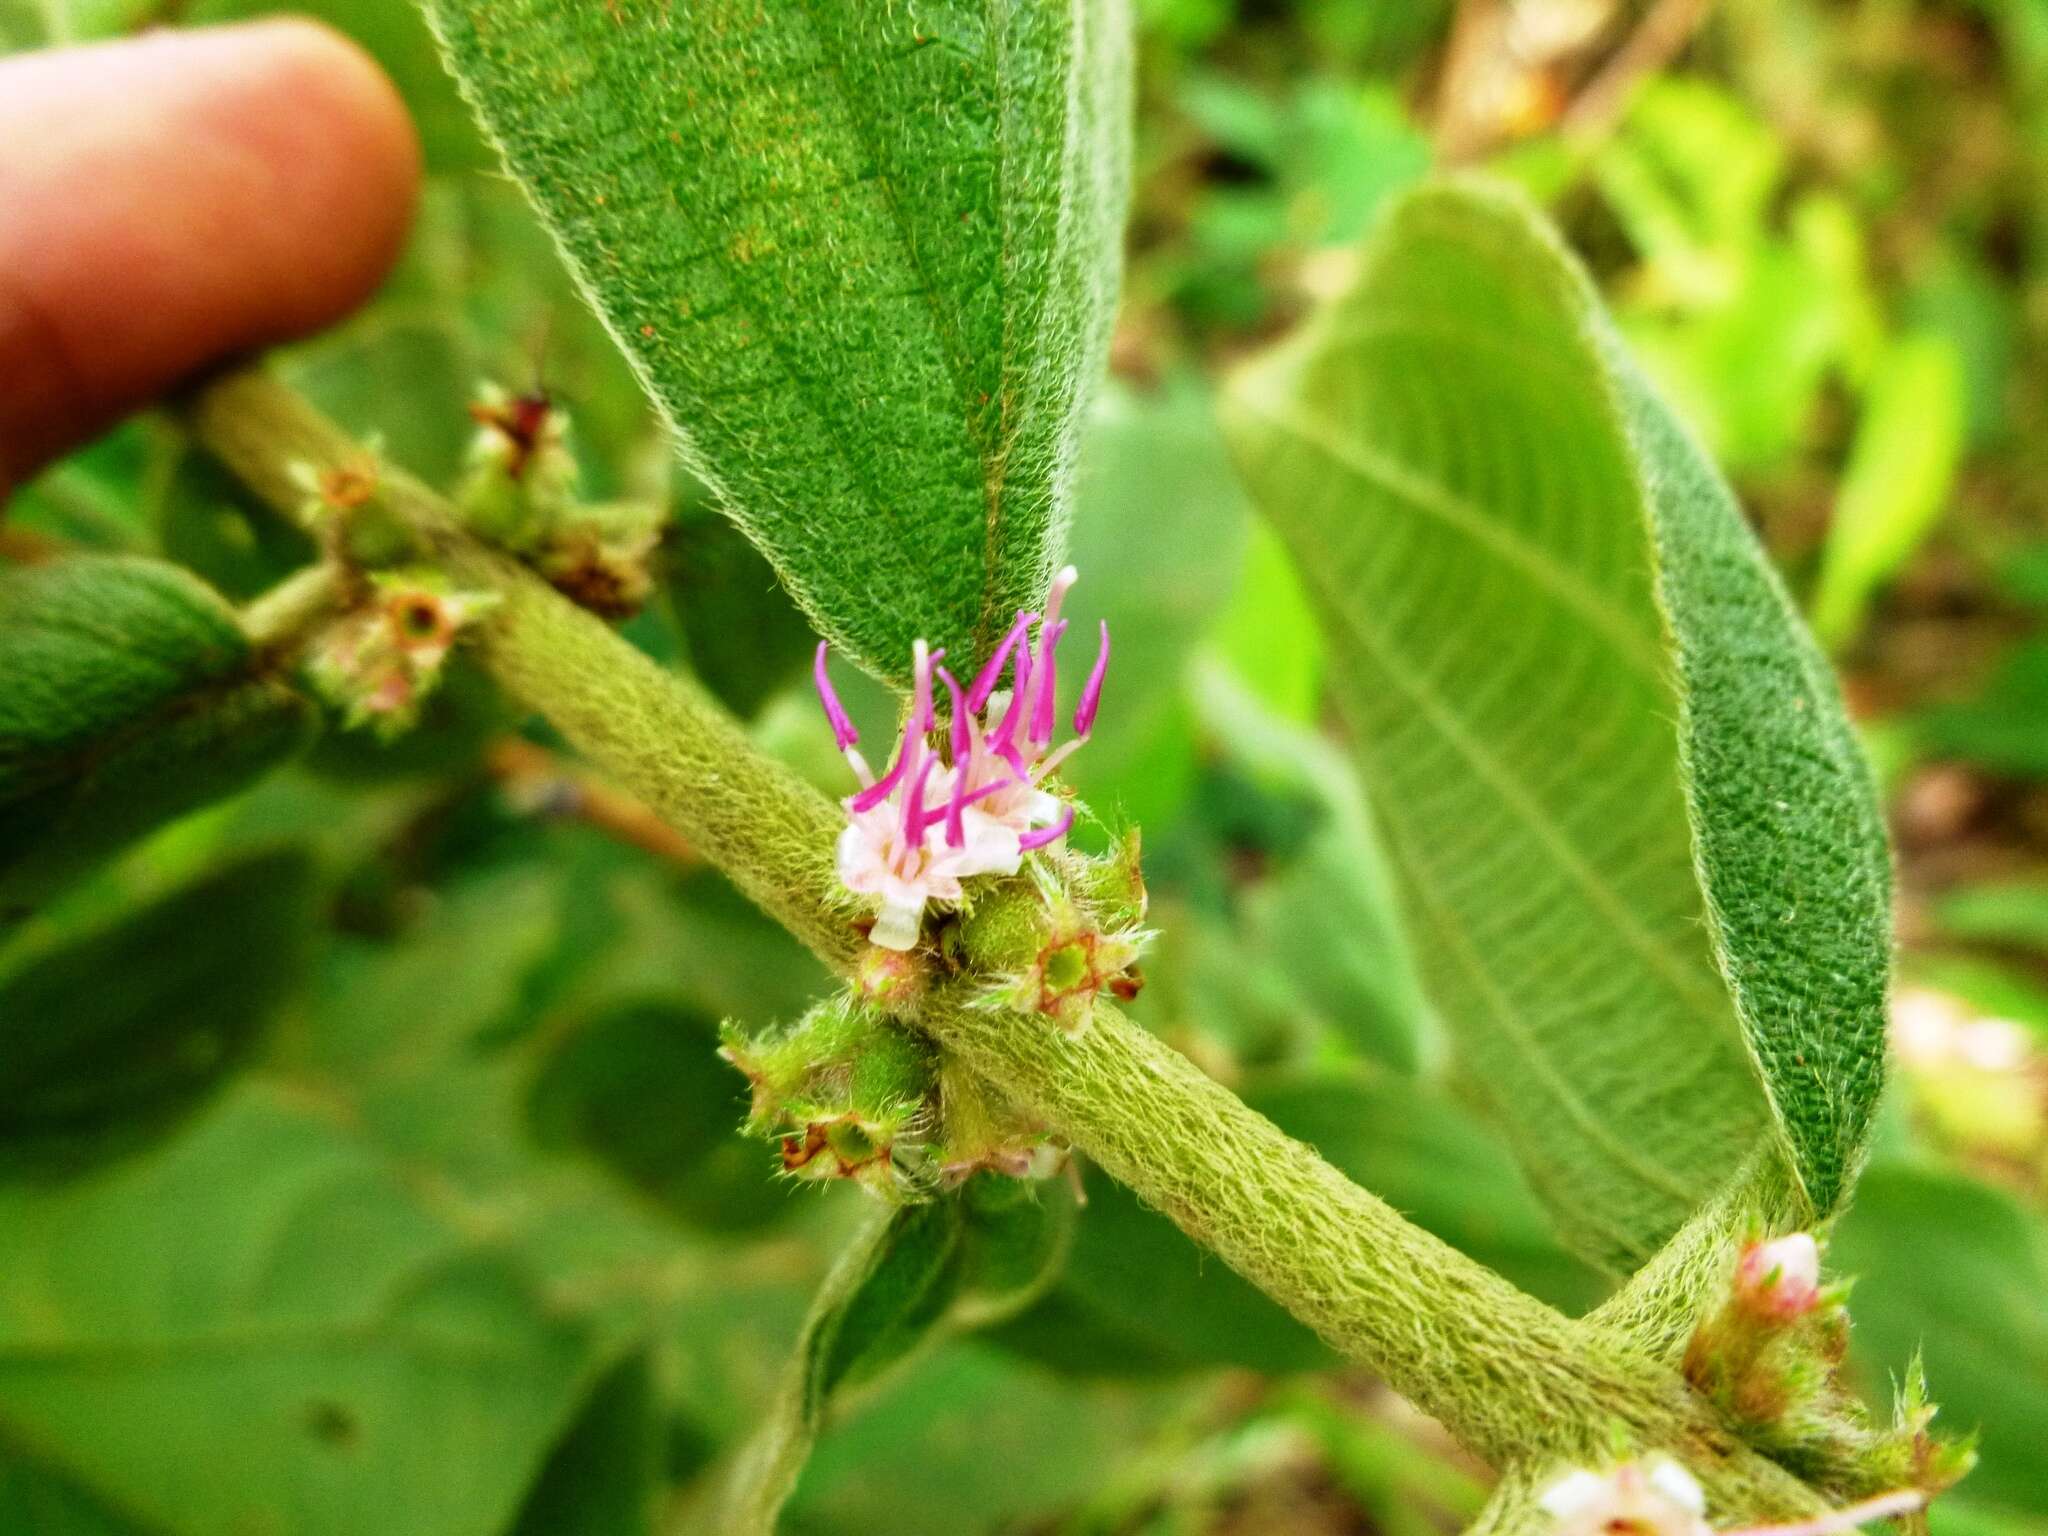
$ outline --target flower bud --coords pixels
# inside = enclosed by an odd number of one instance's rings
[[[578,476],[576,463],[567,445],[567,419],[546,394],[539,391],[514,396],[495,384],[484,384],[469,411],[479,427],[468,452],[469,472],[456,498],[465,521],[479,537],[522,556],[538,553],[557,514],[572,501]]]
[[[317,690],[342,711],[349,725],[368,725],[389,738],[415,722],[422,703],[437,684],[457,636],[500,600],[493,593],[456,591],[438,572],[426,569],[403,569],[375,573],[360,604],[327,627],[311,645],[306,658],[307,676]]]
[[[925,964],[914,953],[868,945],[855,965],[852,986],[857,995],[883,1011],[899,1017],[912,1011],[924,993],[927,977]]]
[[[391,568],[419,555],[416,537],[382,497],[382,469],[373,451],[357,462],[318,468],[304,461],[291,464],[287,474],[308,495],[302,510],[305,521],[316,530],[331,553],[346,566],[362,571]]]
[[[1788,1322],[1813,1312],[1820,1302],[1818,1245],[1812,1235],[1803,1232],[1749,1245],[1738,1262],[1733,1291],[1738,1305],[1760,1320]]]

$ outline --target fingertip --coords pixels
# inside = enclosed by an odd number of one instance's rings
[[[382,280],[401,250],[417,205],[423,160],[417,132],[397,88],[363,47],[325,23],[301,16],[263,19],[220,30],[249,51],[245,74],[252,98],[240,123],[223,127],[242,136],[266,174],[279,168],[305,168],[277,191],[295,220],[275,270],[291,272],[286,256],[303,259],[294,283],[280,285],[262,342],[321,328],[357,306]]]
[[[127,411],[223,358],[311,333],[339,318],[376,288],[403,244],[419,191],[421,148],[396,89],[360,47],[319,22],[282,18],[0,60],[0,280],[0,488]]]

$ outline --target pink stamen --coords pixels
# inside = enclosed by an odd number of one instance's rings
[[[1098,655],[1087,678],[1073,718],[1073,728],[1077,736],[1088,737],[1097,713],[1110,654],[1110,639],[1106,621],[1101,622]]]
[[[1011,787],[1010,781],[998,780],[989,782],[972,791],[964,792],[965,773],[956,773],[953,792],[944,810],[925,812],[924,827],[944,819],[948,824],[948,844],[956,849],[964,846],[964,822],[958,819],[965,808]]]
[[[899,754],[894,764],[883,777],[851,797],[847,803],[850,810],[856,814],[864,814],[887,799],[903,778],[910,759],[908,748]]]
[[[1018,847],[1023,851],[1031,851],[1044,846],[1066,835],[1071,829],[1075,820],[1075,810],[1071,803],[1064,807],[1060,819],[1049,827],[1028,833],[1019,838]]]
[[[967,709],[960,685],[947,669],[940,667],[936,673],[947,690],[950,701],[950,733],[949,740],[953,763],[957,766],[964,766],[971,755],[972,743]]]
[[[1042,638],[1046,628],[1057,623],[1065,595],[1078,580],[1077,567],[1069,565],[1056,574],[1050,586],[1043,623],[1040,632]]]
[[[1028,738],[1033,746],[1041,749],[1050,742],[1054,727],[1055,690],[1057,685],[1057,674],[1053,655],[1068,626],[1064,621],[1040,629],[1041,655],[1034,672],[1034,684],[1036,692]]]
[[[992,750],[1011,761],[1017,731],[1024,718],[1030,691],[1030,680],[1033,675],[1029,647],[1025,646],[1016,651],[1011,694],[1004,714],[995,731],[986,738]]]
[[[924,824],[928,826],[942,819],[947,823],[949,845],[957,849],[964,846],[964,822],[960,817],[966,808],[1012,786],[1008,780],[994,780],[971,791],[965,791],[966,774],[964,770],[956,771],[953,790],[943,811],[927,812]]]
[[[977,675],[967,694],[967,706],[970,712],[979,714],[998,683],[1005,663],[1011,654],[1027,636],[1030,623],[1034,621],[1035,615],[1020,609],[1016,621],[989,660]]]
[[[928,816],[925,806],[925,795],[933,771],[938,765],[937,756],[927,756],[921,766],[905,801],[901,823],[903,843],[913,845],[920,841],[924,831],[935,818]]]
[[[827,668],[828,644],[821,640],[816,650],[814,661],[814,682],[833,733],[837,749],[843,752],[858,742],[858,733],[842,705],[829,679]]]
[[[945,812],[947,846],[957,850],[964,847],[965,842],[963,814],[966,800],[966,786],[970,765],[966,757],[956,757],[953,786]]]
[[[914,647],[915,696],[911,718],[920,736],[933,730],[935,723],[932,689],[932,667],[947,654],[943,648],[933,652],[927,650],[925,641],[918,640]]]

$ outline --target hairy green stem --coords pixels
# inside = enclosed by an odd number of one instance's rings
[[[1663,1448],[1687,1463],[1730,1515],[1808,1513],[1816,1502],[1795,1478],[1743,1446],[1716,1421],[1675,1372],[1620,1345],[1607,1331],[1570,1321],[1406,1219],[1248,1106],[1169,1046],[1101,1002],[1088,1029],[1069,1035],[1046,1022],[980,1007],[964,990],[940,990],[922,1009],[918,1022],[935,1040],[1031,1111],[1350,1357],[1369,1364],[1478,1454],[1501,1465],[1528,1459],[1595,1464],[1606,1461],[1617,1425],[1632,1444]]]
[[[835,878],[831,851],[842,818],[834,805],[790,770],[754,749],[740,726],[694,680],[663,668],[517,562],[469,537],[446,500],[394,467],[373,463],[361,446],[266,371],[245,368],[206,385],[188,404],[188,417],[199,440],[261,498],[302,522],[312,499],[294,468],[375,470],[378,499],[422,540],[431,556],[463,584],[493,592],[501,598],[481,636],[481,657],[508,693],[546,718],[579,752],[608,771],[729,875],[747,895],[835,968],[846,969],[864,942]]]
[[[1040,1019],[976,1007],[958,985],[930,996],[916,1022],[976,1073],[1047,1123],[1347,1354],[1374,1368],[1478,1453],[1507,1468],[1606,1461],[1618,1426],[1630,1442],[1684,1459],[1727,1518],[1779,1518],[1816,1512],[1820,1501],[1797,1479],[1740,1443],[1670,1367],[1612,1328],[1569,1321],[1406,1219],[1249,1108],[1185,1058],[1105,1005],[1087,1030],[1069,1035]],[[458,580],[499,594],[482,646],[485,663],[514,697],[541,713],[579,750],[640,797],[837,970],[849,970],[864,944],[831,867],[840,815],[826,798],[754,748],[738,725],[696,684],[662,668],[516,562],[475,542],[443,499],[398,471],[377,465],[379,497]],[[197,436],[259,495],[301,517],[307,497],[293,466],[366,468],[364,450],[266,373],[248,369],[213,382],[188,407]]]
[[[1628,1339],[1635,1348],[1670,1365],[1679,1363],[1699,1321],[1725,1297],[1740,1248],[1750,1235],[1774,1236],[1800,1229],[1811,1220],[1811,1211],[1775,1146],[1761,1149],[1639,1272],[1590,1315],[1589,1321]]]
[[[303,638],[312,626],[335,609],[341,598],[342,572],[333,564],[325,561],[303,568],[247,603],[240,612],[240,623],[252,646],[261,652],[285,651]]]

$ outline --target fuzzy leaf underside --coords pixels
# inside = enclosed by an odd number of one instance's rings
[[[314,722],[310,706],[291,687],[259,669],[232,611],[212,590],[180,568],[147,559],[80,557],[0,573],[0,913],[31,906],[85,867],[161,822],[241,788],[305,744]]]
[[[687,461],[767,555],[822,630],[877,675],[901,680],[918,635],[964,659],[987,649],[1015,608],[1040,601],[1063,537],[1069,477],[1086,396],[1101,367],[1114,300],[1128,169],[1128,28],[1122,0],[1031,0],[1011,5],[876,6],[851,0],[611,0],[427,0],[454,71],[676,433]]]
[[[281,1000],[299,976],[310,906],[312,864],[297,850],[278,850],[228,863],[104,926],[0,974],[0,1182],[20,1174],[69,1174],[162,1137],[205,1102],[250,1056]]]
[[[1347,296],[1237,382],[1229,411],[1233,445],[1257,501],[1292,549],[1329,634],[1336,693],[1402,884],[1433,995],[1471,1077],[1574,1247],[1616,1268],[1643,1260],[1773,1129],[1818,1211],[1833,1208],[1852,1169],[1879,1086],[1888,932],[1887,858],[1870,784],[1830,681],[1730,495],[1623,358],[1585,278],[1534,214],[1504,195],[1461,183],[1421,190],[1391,213]]]

